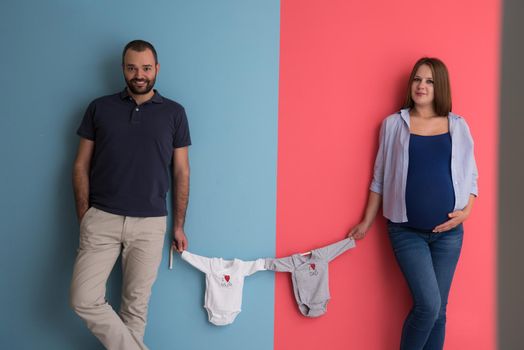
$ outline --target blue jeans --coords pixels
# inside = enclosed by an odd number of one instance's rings
[[[443,348],[445,335],[446,311],[448,296],[452,280],[459,257],[463,239],[463,228],[462,224],[448,231],[441,233],[433,233],[405,227],[398,224],[388,223],[388,231],[391,243],[398,263],[406,279],[413,298],[413,306],[404,323],[402,333],[400,350],[434,350]]]

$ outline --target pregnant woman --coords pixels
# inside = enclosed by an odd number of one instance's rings
[[[425,349],[442,349],[444,344],[447,300],[456,265],[461,251],[463,232],[463,223],[470,215],[477,192],[477,169],[474,157],[473,142],[467,123],[463,118],[451,112],[451,93],[447,68],[440,59],[424,57],[417,61],[410,75],[404,107],[401,111],[387,117],[382,123],[372,183],[363,220],[349,231],[348,236],[362,240],[371,225],[381,204],[386,218],[389,237],[398,263],[409,286],[413,300],[413,307],[405,320],[402,332],[400,348],[404,350]]]

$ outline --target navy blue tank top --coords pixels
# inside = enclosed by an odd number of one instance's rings
[[[455,198],[451,172],[451,153],[452,149],[451,136],[449,132],[441,135],[425,136],[411,134],[409,144],[409,156],[406,195],[406,205],[408,222],[403,225],[422,230],[431,230],[436,226],[449,220],[448,213],[453,211],[455,204]]]

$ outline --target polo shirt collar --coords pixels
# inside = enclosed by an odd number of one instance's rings
[[[152,98],[146,102],[159,103],[163,103],[163,98],[160,94],[155,88],[154,90],[154,94]],[[124,88],[120,94],[120,98],[123,100],[127,99],[131,97],[129,93],[128,92],[127,88],[128,87]]]

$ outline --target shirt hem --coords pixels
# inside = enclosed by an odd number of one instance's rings
[[[167,211],[158,212],[145,212],[125,210],[121,209],[109,208],[96,204],[91,205],[97,209],[98,209],[112,214],[124,216],[137,217],[160,217],[167,216]]]

